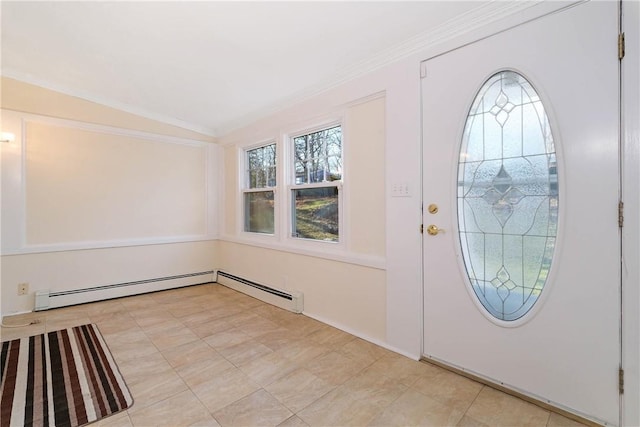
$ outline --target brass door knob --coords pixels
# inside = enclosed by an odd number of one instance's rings
[[[432,224],[427,227],[427,233],[430,235],[434,236],[441,232],[444,232],[445,230],[439,228],[435,225]]]

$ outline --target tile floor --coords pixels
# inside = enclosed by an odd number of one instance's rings
[[[91,322],[97,324],[117,362],[134,398],[134,404],[129,410],[100,421],[95,426],[397,426],[417,425],[438,426],[577,426],[581,424],[438,367],[411,360],[305,316],[290,313],[219,285],[209,284],[5,318],[7,325],[37,318],[43,323],[21,328],[2,328],[2,341]]]

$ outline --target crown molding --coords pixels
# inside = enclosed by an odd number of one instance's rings
[[[446,43],[505,19],[522,13],[536,5],[556,3],[548,0],[533,0],[511,1],[491,0],[487,2],[479,2],[479,6],[441,24],[429,31],[420,34],[399,44],[386,49],[373,57],[345,68],[333,76],[264,108],[252,111],[234,120],[229,121],[214,129],[206,126],[185,121],[127,104],[108,99],[36,78],[30,75],[8,68],[3,67],[1,74],[7,77],[96,103],[153,120],[217,138],[223,137],[258,120],[286,109],[345,83],[416,54],[434,52]],[[561,9],[565,3],[558,2],[550,8]]]
[[[551,3],[547,0],[533,0],[511,1],[491,0],[463,14],[441,24],[429,31],[420,34],[397,45],[393,46],[366,60],[345,68],[339,73],[315,85],[286,98],[279,102],[268,107],[251,112],[237,119],[225,123],[217,128],[219,137],[221,138],[262,118],[294,106],[306,100],[336,87],[413,55],[434,50],[448,42],[509,17],[514,16],[543,3]]]
[[[20,72],[11,68],[2,66],[1,76],[9,78],[33,85],[88,101],[148,119],[202,134],[206,136],[217,137],[217,133],[214,129],[153,112],[148,110],[110,99],[103,98],[90,93],[77,90],[63,85],[55,84],[45,80],[35,78],[29,74]]]

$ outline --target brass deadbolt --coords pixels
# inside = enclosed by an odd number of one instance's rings
[[[428,211],[430,214],[434,214],[438,212],[438,206],[435,204],[430,204],[428,207]]]

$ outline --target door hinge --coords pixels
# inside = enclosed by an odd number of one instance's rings
[[[624,203],[621,201],[619,201],[618,208],[618,224],[619,228],[622,228],[624,224]]]
[[[623,394],[624,392],[624,371],[620,366],[618,374],[619,390],[619,394]]]
[[[423,234],[424,230],[424,226],[422,223],[420,226],[420,233]]]
[[[618,56],[619,60],[623,59],[625,55],[625,35],[624,33],[620,33],[618,37]]]

